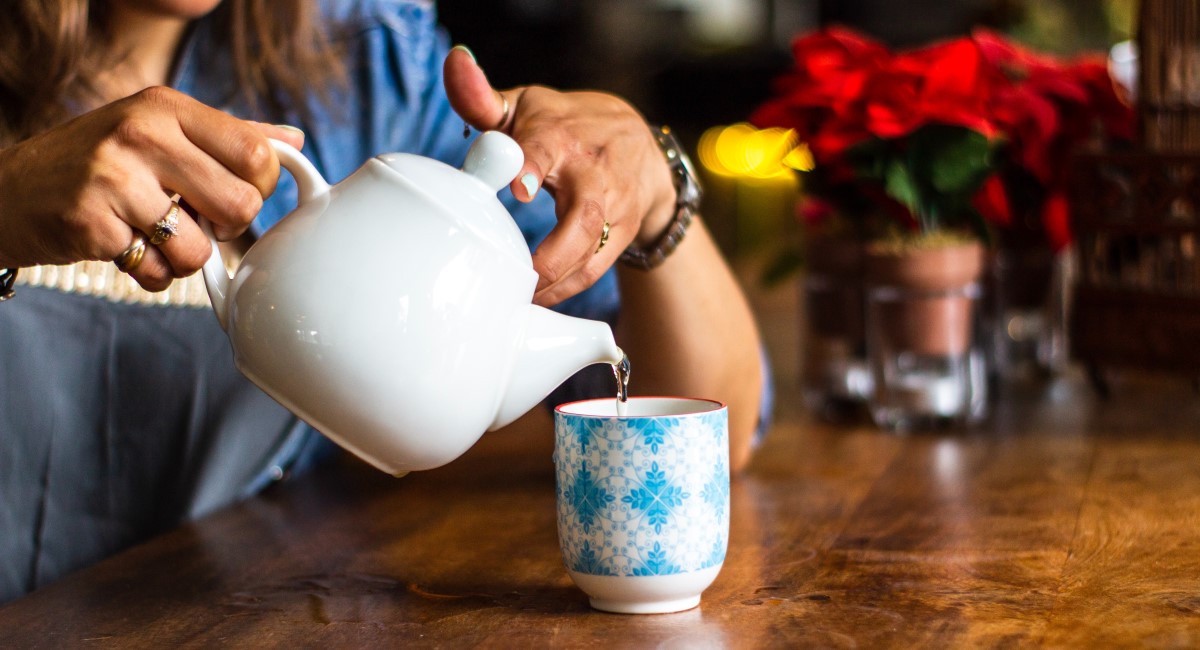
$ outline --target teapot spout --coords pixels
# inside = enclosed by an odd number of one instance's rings
[[[623,352],[616,344],[610,327],[607,323],[563,315],[537,305],[529,305],[527,325],[509,378],[508,387],[499,405],[495,419],[488,430],[494,430],[509,424],[533,408],[560,384],[582,368],[595,363],[617,364],[624,357]]]

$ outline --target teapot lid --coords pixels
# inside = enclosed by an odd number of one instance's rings
[[[507,186],[521,169],[525,159],[519,145],[505,134],[493,131],[481,134],[469,149],[462,171],[429,157],[404,153],[387,153],[376,157],[423,193],[433,202],[445,208],[449,217],[490,244],[504,251],[526,267],[532,267],[531,255],[524,236],[495,193]]]

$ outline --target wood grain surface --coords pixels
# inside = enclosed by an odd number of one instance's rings
[[[540,411],[502,432],[489,434],[467,455],[444,468],[394,479],[348,460],[144,544],[0,608],[0,647],[450,647],[1176,647],[1200,647],[1200,399],[1186,384],[1139,379],[1119,383],[1107,403],[1091,395],[1083,378],[1071,375],[1053,381],[1004,389],[993,417],[976,431],[900,436],[880,432],[864,422],[835,426],[811,420],[798,410],[785,386],[780,420],[747,473],[733,481],[731,544],[723,571],[695,610],[672,615],[626,616],[594,612],[563,571],[556,542],[550,420]]]

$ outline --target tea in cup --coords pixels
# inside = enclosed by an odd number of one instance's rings
[[[618,413],[617,399],[598,399],[564,404],[555,409],[555,452],[558,536],[565,566],[571,579],[588,595],[593,608],[618,613],[667,613],[693,608],[720,571],[727,548],[729,523],[729,473],[727,407],[719,402],[692,398],[631,397]]]

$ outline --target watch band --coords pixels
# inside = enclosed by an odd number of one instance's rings
[[[702,190],[683,148],[668,126],[651,129],[669,165],[676,191],[675,213],[663,233],[650,245],[643,248],[631,244],[621,255],[618,260],[625,265],[644,270],[650,270],[662,264],[674,251],[682,240],[699,207]]]
[[[18,272],[19,268],[6,268],[0,270],[0,302],[6,301],[15,295],[15,291],[13,288]]]

